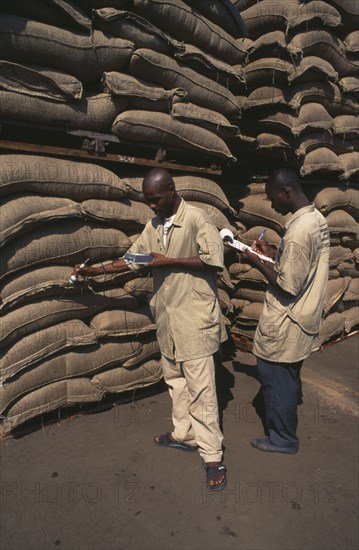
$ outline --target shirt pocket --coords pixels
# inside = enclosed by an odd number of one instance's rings
[[[218,326],[220,322],[220,309],[217,297],[212,293],[196,290],[198,289],[191,289],[190,296],[190,303],[191,317],[200,329],[207,329]]]
[[[266,304],[261,316],[257,329],[259,334],[262,338],[272,342],[277,342],[282,339],[285,322],[288,316],[287,309],[280,309],[276,307],[272,304]]]

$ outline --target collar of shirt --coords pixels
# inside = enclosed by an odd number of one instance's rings
[[[302,215],[307,213],[314,212],[315,208],[315,206],[312,202],[311,204],[301,208],[294,213],[285,225],[285,229],[289,229],[288,228],[296,219]]]

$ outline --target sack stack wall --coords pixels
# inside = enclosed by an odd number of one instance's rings
[[[180,196],[209,213],[219,230],[227,226],[248,245],[267,227],[266,239],[276,246],[287,221],[274,213],[265,199],[264,185],[241,173],[266,175],[271,167],[293,161],[300,167],[306,192],[328,219],[332,240],[328,297],[321,330],[321,342],[351,332],[357,323],[358,221],[359,206],[355,186],[358,179],[358,51],[354,23],[358,15],[333,0],[322,2],[230,0],[152,0],[50,1],[45,3],[14,0],[2,3],[1,34],[0,118],[48,127],[110,133],[131,144],[134,151],[143,144],[180,149],[229,167],[225,179],[175,172],[175,181]],[[73,286],[68,282],[74,265],[89,257],[101,263],[122,256],[153,214],[140,196],[144,167],[128,168],[56,157],[6,153],[1,160],[1,293],[2,351],[0,399],[3,432],[8,433],[31,418],[60,407],[101,400],[105,394],[133,389],[155,383],[162,377],[154,325],[147,306],[152,287],[151,275],[139,277],[130,271],[116,276],[97,277]],[[227,270],[218,278],[219,298],[227,326],[235,341],[251,341],[262,307],[266,281],[257,270],[226,253]]]
[[[268,0],[239,0],[234,3],[242,17],[248,31],[246,42],[248,53],[245,63],[237,67],[245,81],[237,100],[242,109],[241,134],[232,140],[234,155],[242,159],[242,171],[262,176],[263,182],[270,171],[283,165],[296,166],[301,172],[303,190],[327,219],[331,238],[330,263],[330,278],[320,334],[321,344],[351,332],[358,323],[358,295],[356,291],[358,274],[359,161],[358,132],[359,95],[358,80],[359,59],[358,38],[359,6],[357,2],[341,2],[336,0],[275,2]],[[243,224],[236,234],[247,244],[251,244],[267,228],[265,240],[277,246],[287,219],[275,213],[266,199],[264,183],[250,183],[257,180],[248,178],[249,185],[237,185],[230,180],[227,190],[232,205],[239,213],[239,221]],[[234,312],[233,337],[237,343],[253,338],[260,313],[267,283],[258,270],[229,256],[228,267],[236,291],[232,301]]]

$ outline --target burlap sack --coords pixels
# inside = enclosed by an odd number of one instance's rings
[[[337,209],[345,210],[355,218],[355,217],[359,215],[359,200],[358,191],[353,188],[344,188],[340,189],[336,187],[332,188],[327,187],[321,190],[315,197],[314,202],[317,209],[325,215],[332,210]]]
[[[341,15],[342,21],[345,28],[350,29],[358,29],[359,25],[359,3],[355,0],[330,0],[329,3],[335,7]]]
[[[27,269],[14,273],[13,277],[7,278],[2,285],[1,296],[2,300],[0,306],[1,312],[17,307],[35,299],[66,295],[79,294],[99,290],[117,285],[121,286],[126,282],[136,276],[131,270],[115,274],[105,274],[94,277],[84,279],[80,276],[76,285],[69,285],[69,280],[73,270],[73,266],[55,265]],[[94,266],[102,265],[106,266],[109,262],[105,261],[100,264],[93,263]]]
[[[237,314],[235,320],[236,326],[246,326],[248,327],[257,325],[261,314],[263,309],[263,303],[259,302],[253,302],[243,307],[240,313]]]
[[[310,30],[305,32],[296,34],[292,39],[288,45],[288,50],[294,55],[306,57],[312,55],[320,57],[329,62],[341,77],[353,75],[357,75],[358,65],[345,57],[345,46],[341,40],[332,33],[325,30]]]
[[[352,151],[354,152],[345,153],[340,155],[339,158],[344,168],[344,172],[340,177],[341,180],[345,180],[354,179],[359,173],[359,151]]]
[[[263,0],[258,3],[241,12],[241,14],[247,29],[250,38],[255,39],[273,30],[286,30],[288,26],[288,22],[292,17],[293,8],[294,10],[297,6],[296,0],[287,0],[286,2],[269,0]]]
[[[96,30],[90,35],[82,34],[43,23],[11,15],[3,15],[0,22],[0,44],[3,59],[25,64],[32,64],[35,60],[37,64],[62,70],[77,77],[82,83],[87,84],[98,81],[104,71],[120,70],[127,65],[135,47],[132,42],[118,38],[106,35]]]
[[[135,45],[136,49],[143,48],[147,48],[164,54],[171,55],[174,50],[182,48],[178,42],[143,18],[129,11],[119,10],[109,7],[95,10],[93,15],[94,19],[94,26],[108,35],[115,36],[133,42]]]
[[[31,300],[50,296],[61,295],[66,291],[68,293],[79,293],[83,291],[83,285],[69,285],[69,279],[73,271],[73,267],[57,265],[55,266],[47,266],[37,269],[30,269],[20,273],[15,273],[14,277],[6,279],[2,286],[0,308],[1,312],[11,309]]]
[[[179,88],[167,90],[131,76],[115,72],[104,73],[102,81],[105,91],[107,91],[112,95],[125,97],[129,102],[130,107],[135,109],[152,110],[170,113],[173,102],[175,98],[180,101],[187,97],[187,92],[183,89]]]
[[[273,229],[275,231],[282,237],[284,226],[289,219],[291,215],[289,214],[285,216],[278,214],[275,210],[271,208],[271,204],[265,195],[252,195],[241,199],[238,201],[231,201],[231,204],[234,206],[238,213],[238,219],[248,228],[255,226],[262,226]]]
[[[137,309],[133,311],[117,310],[104,311],[96,314],[91,320],[90,327],[99,338],[106,338],[121,337],[136,336],[140,334],[147,333],[156,330],[156,326],[152,318],[148,305],[143,304]]]
[[[213,206],[221,210],[226,210],[231,207],[224,192],[218,184],[214,180],[209,177],[196,176],[184,174],[184,175],[179,174],[173,177],[178,194],[184,199],[190,201],[202,202]]]
[[[127,199],[115,201],[108,201],[96,199],[92,199],[83,202],[81,206],[85,215],[92,219],[106,223],[123,231],[134,230],[141,230],[144,226],[153,216],[152,210],[145,204]]]
[[[339,115],[334,118],[333,125],[334,133],[338,135],[342,135],[346,139],[354,139],[359,137],[358,117],[354,115]]]
[[[220,230],[224,228],[227,228],[234,231],[232,224],[222,211],[214,206],[205,202],[193,201],[189,200],[188,203],[192,205],[205,211],[216,227]]]
[[[229,181],[225,180],[224,181],[223,185],[226,191],[226,197],[233,197],[242,198],[249,195],[256,195],[265,193],[265,182],[260,181],[256,181],[249,183],[242,182],[239,184],[234,181],[231,177]]]
[[[0,382],[6,381],[43,359],[48,358],[59,352],[63,352],[79,346],[89,346],[97,343],[97,338],[94,329],[88,327],[82,320],[74,319],[50,326],[44,329],[26,336],[7,349],[3,350],[4,352],[0,362]]]
[[[3,90],[38,97],[42,97],[55,100],[64,101],[68,101],[81,99],[83,94],[83,90],[81,82],[75,77],[64,72],[45,67],[33,65],[23,65],[1,60],[0,63],[0,90]]]
[[[353,253],[350,248],[343,247],[339,245],[340,246],[331,246],[330,249],[329,263],[330,267],[335,267],[344,262],[353,258]]]
[[[130,369],[143,363],[153,359],[160,359],[161,356],[158,342],[154,334],[148,334],[141,337],[140,343],[141,345],[138,353],[135,354],[123,363],[123,367],[126,369]]]
[[[238,126],[231,124],[228,119],[221,114],[211,110],[203,108],[188,102],[180,102],[174,104],[171,109],[171,116],[179,121],[197,125],[216,134],[224,140],[228,139],[238,134],[239,130]]]
[[[109,5],[113,8],[118,9],[126,9],[129,4],[129,0],[73,0],[87,13],[92,16],[92,9],[98,9],[108,7]]]
[[[292,131],[294,135],[301,135],[302,133],[320,130],[332,130],[334,124],[333,119],[322,104],[309,102],[300,107],[299,113],[293,125]]]
[[[326,217],[330,233],[354,233],[354,234],[358,232],[358,225],[353,217],[349,214],[343,210],[332,210]]]
[[[10,346],[31,333],[36,332],[53,325],[71,319],[87,319],[99,311],[114,308],[135,310],[138,306],[138,302],[134,297],[129,295],[122,289],[108,289],[105,291],[94,293],[88,293],[82,296],[64,296],[60,299],[37,300],[32,303],[24,305],[16,310],[8,313],[4,316],[1,325],[1,336],[0,347],[5,347]]]
[[[47,222],[60,219],[64,219],[81,215],[80,205],[69,199],[36,195],[25,194],[11,196],[2,203],[0,221],[0,246],[2,246],[10,240]]]
[[[243,300],[236,298],[232,298],[231,301],[232,304],[235,312],[237,312],[237,310],[243,310],[243,308],[251,303],[247,300]]]
[[[356,30],[346,35],[343,42],[346,49],[346,51],[348,55],[357,56],[359,52],[359,30]]]
[[[230,328],[230,332],[237,348],[250,353],[252,350],[253,342],[256,326],[254,325],[249,327],[247,326],[243,326],[239,325],[239,326],[234,325]]]
[[[249,59],[252,61],[256,59],[261,59],[267,57],[275,57],[290,60],[290,55],[287,49],[287,38],[283,31],[275,30],[262,35],[258,38],[249,46],[248,45]]]
[[[351,76],[349,77],[345,77],[341,79],[338,83],[339,86],[343,94],[344,93],[355,93],[359,91],[359,77],[357,76]]]
[[[359,282],[358,278],[354,278],[350,280],[348,287],[345,292],[343,297],[343,301],[354,301],[358,302],[359,300]]]
[[[256,150],[262,152],[271,152],[275,150],[291,150],[292,145],[289,137],[285,138],[280,135],[269,133],[261,133],[257,135],[255,147]]]
[[[103,396],[103,392],[100,388],[95,386],[88,378],[77,378],[79,379],[65,380],[54,383],[30,393],[17,401],[8,411],[5,419],[2,424],[3,433],[9,433],[15,428],[28,420],[40,415],[60,408],[89,402],[93,402],[101,400]]]
[[[125,391],[132,390],[153,384],[161,380],[162,376],[162,368],[160,360],[152,360],[141,365],[134,367],[131,369],[115,368],[99,374],[93,377],[92,381],[95,386],[105,393],[117,393]]]
[[[152,277],[138,277],[127,282],[124,286],[124,290],[129,294],[137,299],[141,303],[145,304],[149,302],[153,294],[153,281]]]
[[[243,11],[256,3],[257,3],[258,0],[233,0],[232,2],[235,6],[239,12]]]
[[[348,334],[353,331],[353,329],[357,328],[359,320],[359,306],[355,306],[345,311],[342,315],[344,316],[345,320],[345,332]]]
[[[230,266],[229,270],[232,280],[247,282],[252,283],[267,283],[267,279],[259,270],[248,264],[242,263],[235,263]]]
[[[279,86],[288,84],[288,76],[292,70],[292,65],[287,61],[276,58],[265,58],[250,62],[250,63],[243,67],[242,72],[246,89],[249,93],[259,87],[266,85]]]
[[[0,165],[0,196],[4,196],[19,193],[30,193],[63,197],[80,201],[93,198],[112,199],[120,199],[126,197],[126,190],[123,180],[109,170],[99,165],[83,162],[33,155],[10,154],[3,155]]]
[[[335,279],[341,276],[337,268],[338,267],[330,267],[328,276],[328,280]]]
[[[335,337],[339,337],[343,334],[345,323],[345,318],[339,313],[332,313],[321,321],[319,333],[319,342],[321,345],[327,342]]]
[[[233,94],[223,86],[214,82],[190,69],[178,64],[177,61],[169,57],[147,49],[139,49],[132,56],[130,64],[130,73],[137,77],[161,86],[166,89],[180,88],[186,90],[190,101],[201,106],[221,113],[230,118],[239,118],[240,112]]]
[[[299,3],[291,10],[288,22],[288,29],[293,29],[297,27],[305,25],[305,29],[326,26],[335,28],[341,26],[342,23],[340,14],[335,7],[330,5],[324,1],[313,0],[308,4]]]
[[[230,295],[234,289],[234,285],[231,280],[230,275],[225,265],[223,271],[217,274],[217,287],[227,291]]]
[[[355,250],[358,247],[359,243],[359,232],[357,229],[356,233],[346,234],[342,234],[340,235],[341,239],[340,238],[340,243],[342,246],[350,248],[351,250]]]
[[[344,277],[348,276],[352,279],[357,278],[359,278],[359,268],[358,266],[353,259],[352,259],[345,262],[340,263],[336,268],[338,272],[340,277]]]
[[[241,82],[243,82],[242,69],[242,65],[237,65],[233,67],[229,64],[209,54],[190,44],[184,44],[182,49],[175,52],[174,57],[184,65],[205,76],[213,81],[217,82],[226,88],[232,91],[237,89]]]
[[[283,89],[273,86],[262,86],[257,88],[248,95],[243,106],[243,109],[246,110],[264,107],[273,106],[283,105],[288,106],[291,95]],[[238,96],[236,96],[237,100],[238,102]],[[241,101],[239,98],[239,104]]]
[[[339,156],[337,155],[327,147],[320,147],[310,152],[305,156],[303,164],[300,170],[300,173],[302,177],[308,176],[319,173],[330,173],[338,175],[343,174],[344,168]]]
[[[23,372],[19,377],[0,387],[0,412],[3,413],[13,403],[23,396],[41,387],[66,379],[87,376],[103,370],[115,367],[136,365],[141,361],[140,356],[142,355],[144,360],[158,354],[159,349],[156,340],[151,340],[148,344],[133,340],[115,342],[106,342],[81,349],[70,350],[40,362]],[[151,348],[146,351],[146,347]]]
[[[87,96],[82,99],[75,102],[63,102],[55,101],[42,97],[36,97],[8,91],[3,91],[0,106],[0,113],[1,117],[33,123],[51,126],[55,125],[62,128],[70,128],[87,130],[110,133],[111,125],[115,117],[126,109],[128,102],[126,98],[118,97],[114,97],[105,93]]]
[[[291,136],[297,122],[297,117],[294,115],[287,112],[286,110],[282,112],[279,110],[273,113],[269,113],[263,116],[260,116],[257,122],[257,127],[259,132],[278,134],[284,135]]]
[[[339,87],[332,82],[328,81],[318,82],[320,81],[312,81],[290,87],[290,93],[287,92],[286,97],[288,102],[288,106],[296,110],[306,103],[321,103],[331,115],[340,114],[354,114],[358,112],[359,108],[359,103],[354,94],[347,94],[344,99],[341,94]]]
[[[230,299],[229,293],[225,290],[221,288],[218,288],[218,299],[221,310],[224,315],[227,315],[232,312],[232,305]]]
[[[220,27],[227,33],[236,38],[246,35],[246,30],[242,18],[240,17],[238,9],[233,8],[232,4],[235,3],[230,0],[208,0],[204,2],[201,0],[187,0],[185,1],[195,10],[203,15],[207,19],[211,21]]]
[[[1,249],[0,280],[16,271],[42,264],[65,264],[74,265],[82,262],[89,257],[95,260],[115,258],[121,257],[131,244],[125,234],[116,229],[104,227],[100,225],[90,224],[85,225],[80,221],[65,221],[60,225],[51,225],[51,229],[45,226],[35,229],[30,233],[12,241]]]
[[[134,10],[148,20],[168,33],[175,38],[181,41],[188,42],[206,51],[211,52],[214,56],[224,60],[233,65],[239,63],[244,59],[246,52],[240,49],[239,45],[234,38],[224,31],[221,27],[207,19],[180,0],[134,0]]]
[[[341,278],[328,281],[325,300],[324,302],[323,313],[326,317],[331,310],[335,304],[341,300],[350,283],[350,277],[341,277]]]
[[[203,154],[227,160],[233,160],[234,158],[224,141],[213,133],[198,126],[182,123],[174,119],[169,115],[157,112],[141,111],[134,110],[122,113],[113,121],[112,132],[120,138],[147,143],[154,143],[159,146],[164,145],[176,147],[187,150],[196,151]]]
[[[263,238],[267,243],[273,246],[278,246],[280,240],[280,236],[272,229],[262,226],[254,226],[249,229],[245,232],[240,235],[240,240],[244,243],[251,246],[253,242],[260,236],[264,229],[267,230]]]
[[[265,290],[256,288],[252,288],[248,286],[242,286],[242,285],[235,291],[235,295],[238,299],[239,298],[242,300],[247,300],[250,302],[259,302],[263,303],[264,302]]]
[[[24,17],[59,27],[69,28],[84,32],[90,33],[92,28],[92,24],[91,20],[75,3],[62,0],[46,0],[46,3],[26,0],[2,0],[0,9],[2,13],[6,13]]]
[[[331,80],[337,83],[338,77],[338,73],[328,61],[316,56],[309,56],[302,59],[296,64],[291,66],[288,75],[288,80],[289,84],[297,84],[319,80]]]
[[[295,151],[298,156],[305,156],[312,151],[320,147],[326,147],[338,155],[353,151],[353,146],[350,141],[334,136],[330,132],[323,130],[325,131],[317,132],[305,133],[296,140],[296,147]]]

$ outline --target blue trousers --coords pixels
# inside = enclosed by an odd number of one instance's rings
[[[260,381],[262,385],[263,396],[265,408],[265,424],[268,437],[271,443],[283,447],[298,448],[298,438],[296,434],[298,421],[297,412],[297,406],[301,399],[301,390],[300,371],[303,361],[292,363],[276,363],[257,358],[257,365]]]

